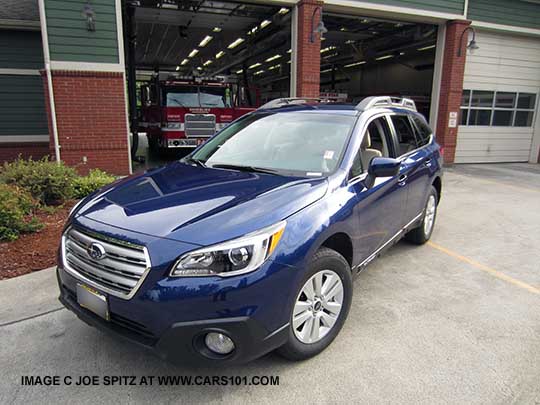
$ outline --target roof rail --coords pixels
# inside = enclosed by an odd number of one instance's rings
[[[280,98],[272,100],[266,103],[257,109],[269,109],[282,107],[288,105],[298,105],[305,104],[308,102],[325,102],[321,98],[317,98]]]
[[[415,103],[412,99],[388,96],[371,96],[363,99],[355,108],[362,111],[372,108],[397,107],[405,108],[417,111]]]

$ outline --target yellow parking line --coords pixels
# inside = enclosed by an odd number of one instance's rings
[[[461,261],[469,264],[476,268],[489,274],[497,278],[517,286],[535,294],[540,295],[540,289],[537,288],[526,283],[509,276],[497,270],[491,268],[459,254],[449,250],[433,242],[429,241],[427,244],[432,247],[444,253]]]

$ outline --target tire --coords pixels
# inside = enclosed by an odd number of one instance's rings
[[[308,359],[320,353],[333,341],[340,331],[347,317],[350,308],[353,291],[352,279],[350,266],[343,256],[333,250],[323,247],[318,250],[310,262],[308,269],[294,295],[288,332],[288,341],[276,351],[282,356],[293,361]],[[321,296],[314,295],[315,299],[310,301],[304,290],[309,284],[315,292],[314,281],[320,286]],[[316,329],[312,327],[318,324],[317,333],[307,333]],[[307,318],[301,323],[300,318]],[[338,304],[342,305],[338,311]],[[341,285],[341,294],[338,290]],[[327,294],[324,296],[325,289]]]
[[[405,236],[406,240],[417,245],[421,245],[427,242],[431,237],[435,224],[438,202],[438,195],[435,187],[431,186],[430,192],[427,199],[421,224],[417,227],[408,232]]]

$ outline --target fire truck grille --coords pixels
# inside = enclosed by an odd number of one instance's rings
[[[216,116],[213,114],[185,114],[185,134],[187,138],[191,138],[208,137],[212,136],[216,131]]]

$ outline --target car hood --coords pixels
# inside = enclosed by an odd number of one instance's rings
[[[120,181],[85,201],[78,210],[76,215],[123,229],[158,237],[196,244],[203,246],[237,237],[273,224],[282,220],[324,196],[327,189],[327,182],[325,178],[311,179],[198,167],[177,162],[167,166],[149,171]]]

